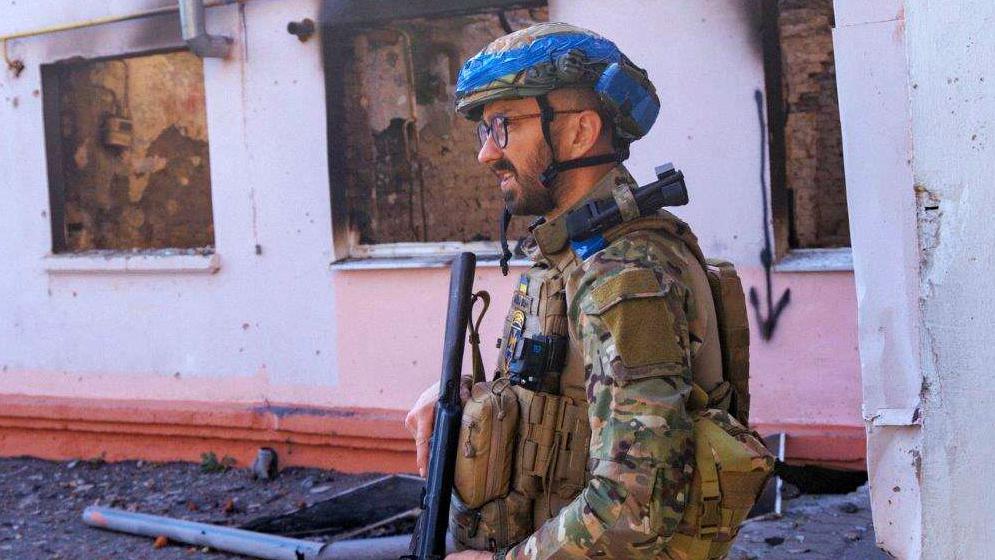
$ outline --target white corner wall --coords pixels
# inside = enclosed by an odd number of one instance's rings
[[[868,454],[875,528],[880,544],[899,559],[989,559],[995,540],[995,490],[986,478],[995,462],[995,446],[991,446],[991,365],[995,360],[992,338],[995,288],[990,280],[995,238],[995,166],[991,127],[995,119],[995,4],[981,0],[936,3],[923,0],[893,0],[871,3],[854,0],[837,0],[836,54],[857,290],[865,417],[868,430]]]
[[[921,254],[920,284],[923,319],[923,454],[922,458],[923,558],[991,558],[995,540],[995,486],[986,479],[995,464],[991,406],[995,399],[992,368],[995,363],[995,285],[991,280],[995,257],[995,41],[995,5],[989,0],[961,0],[939,3],[922,0],[907,0],[905,9],[911,98],[914,182],[919,199],[918,218]]]

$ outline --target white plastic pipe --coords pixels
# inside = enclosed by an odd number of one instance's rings
[[[154,538],[163,536],[173,541],[198,546],[206,546],[217,550],[236,553],[265,560],[395,560],[408,552],[410,535],[390,537],[336,541],[328,544],[260,533],[227,527],[130,512],[118,509],[92,506],[85,509],[82,516],[83,522],[90,526]]]

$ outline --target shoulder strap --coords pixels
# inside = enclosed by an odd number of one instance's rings
[[[705,259],[699,247],[696,236],[692,233],[686,223],[663,209],[659,214],[641,217],[624,222],[607,230],[604,235],[608,243],[636,231],[648,230],[663,231],[674,237],[680,238],[704,268]]]

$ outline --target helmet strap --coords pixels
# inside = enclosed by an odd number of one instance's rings
[[[604,154],[579,158],[562,162],[557,162],[551,131],[551,124],[556,115],[549,102],[547,95],[540,95],[535,97],[540,110],[540,119],[543,136],[551,151],[551,163],[540,175],[539,180],[545,188],[550,189],[554,181],[560,172],[583,167],[595,166],[613,162],[620,163],[627,158],[627,149],[620,150],[616,148],[614,153]]]
[[[548,190],[560,172],[583,167],[595,166],[610,163],[620,163],[628,158],[628,145],[624,143],[615,143],[615,152],[606,154],[591,156],[560,162],[556,160],[555,148],[552,140],[551,125],[556,113],[549,102],[547,95],[540,95],[535,97],[540,111],[540,120],[543,136],[551,151],[551,164],[540,174],[539,181]],[[509,269],[508,264],[513,255],[509,248],[507,237],[507,232],[512,214],[506,205],[501,216],[500,229],[500,241],[502,255],[500,259],[500,265],[503,275],[507,276]]]
[[[506,205],[501,216],[500,229],[500,242],[502,254],[500,260],[500,267],[503,275],[507,276],[509,272],[509,268],[508,264],[513,255],[509,248],[507,237],[507,232],[512,214],[509,208]]]

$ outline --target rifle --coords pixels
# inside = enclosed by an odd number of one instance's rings
[[[435,408],[435,417],[430,449],[428,474],[422,500],[422,511],[412,538],[410,554],[402,557],[403,560],[442,560],[446,553],[446,537],[451,496],[453,490],[456,454],[462,415],[462,403],[460,397],[460,380],[467,327],[472,308],[472,290],[476,259],[474,253],[464,252],[457,257],[452,266],[443,353],[443,363],[439,398]]]

